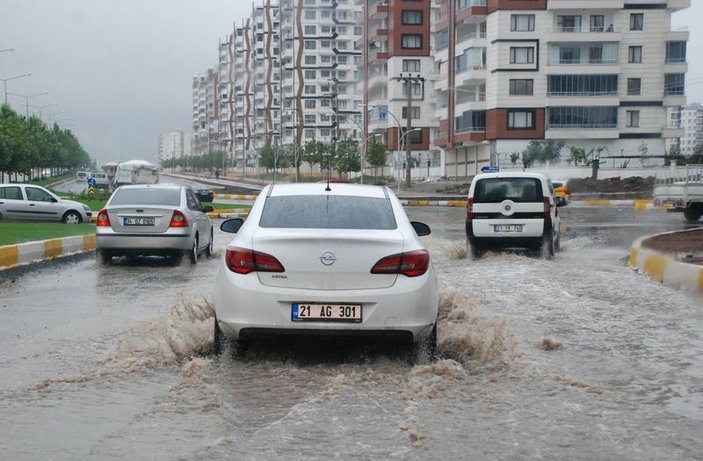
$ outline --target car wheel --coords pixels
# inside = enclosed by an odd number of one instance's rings
[[[75,211],[71,210],[69,211],[68,211],[63,215],[62,222],[68,224],[79,224],[83,221],[79,213]]]
[[[426,338],[412,345],[412,360],[414,364],[427,364],[436,362],[437,358],[437,324],[435,323],[429,336]]]
[[[221,356],[228,347],[232,357],[233,358],[243,357],[246,349],[246,342],[239,340],[228,340],[223,333],[215,315],[214,322],[214,327],[213,340],[212,353],[217,356]]]
[[[109,264],[112,258],[112,254],[104,250],[97,249],[96,252],[97,259],[98,263],[102,265],[106,265]]]
[[[211,230],[210,236],[210,240],[208,246],[207,246],[205,251],[208,258],[212,258],[214,254],[214,246],[213,231]]]
[[[687,221],[693,223],[693,222],[697,222],[700,218],[702,214],[701,210],[700,209],[692,208],[686,208],[683,213],[686,220]]]
[[[197,235],[193,242],[193,246],[190,252],[189,253],[190,262],[193,264],[197,264],[198,260],[198,242]]]

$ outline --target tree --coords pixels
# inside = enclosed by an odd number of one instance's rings
[[[521,153],[517,152],[512,152],[510,155],[510,160],[512,165],[515,166],[518,160],[520,160],[521,156]]]
[[[560,150],[564,147],[564,143],[560,141],[550,140],[533,140],[529,142],[526,150],[528,159],[531,160],[530,164],[536,162],[542,165],[549,162],[559,161],[560,155]]]
[[[387,154],[387,150],[385,145],[377,140],[375,136],[370,140],[366,159],[368,163],[374,167],[374,178],[377,174],[377,168],[380,166],[382,170],[381,176],[383,176],[383,167],[385,166]]]
[[[314,138],[304,144],[303,153],[301,156],[301,160],[306,162],[310,165],[311,173],[312,174],[314,164],[321,164],[323,160],[324,143],[317,141]]]
[[[267,171],[274,168],[274,150],[270,143],[268,143],[262,147],[258,149],[259,161],[259,166],[266,168]]]
[[[569,146],[568,148],[570,156],[567,162],[573,162],[574,166],[579,166],[579,163],[583,163],[585,165],[588,160],[588,156],[585,149],[580,147],[574,146]]]
[[[358,149],[358,141],[352,137],[348,136],[337,143],[337,147],[336,154],[334,158],[334,167],[337,172],[341,174],[360,171],[361,167],[360,161],[360,157]]]

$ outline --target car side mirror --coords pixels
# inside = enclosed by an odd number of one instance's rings
[[[237,233],[245,221],[241,218],[233,218],[225,220],[221,225],[220,228],[223,232],[230,233]]]
[[[431,231],[430,227],[426,224],[421,222],[415,221],[411,221],[411,224],[413,228],[418,236],[423,236],[430,235]]]
[[[566,201],[565,197],[561,196],[557,196],[556,198],[555,196],[556,206],[558,207],[562,207],[567,205],[567,201]]]
[[[206,213],[214,212],[214,208],[213,207],[209,205],[205,205],[204,207],[203,205],[203,212]]]

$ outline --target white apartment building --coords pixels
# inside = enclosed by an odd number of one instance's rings
[[[167,160],[177,159],[190,155],[190,134],[180,130],[170,130],[160,134],[159,139],[159,150],[158,157],[160,162]]]
[[[487,164],[506,164],[511,153],[522,152],[531,140],[551,139],[588,150],[603,146],[603,156],[632,156],[634,166],[644,145],[649,155],[664,155],[666,140],[681,137],[682,131],[666,117],[668,109],[685,103],[684,86],[688,32],[671,30],[671,13],[690,6],[690,0],[655,1],[593,0],[436,0],[434,61],[441,77],[435,82],[437,101],[436,115],[441,125],[434,135],[433,144],[445,150],[447,174],[461,176],[474,174]],[[653,158],[651,164],[664,160]]]
[[[192,98],[193,102],[192,127],[193,132],[192,137],[192,154],[198,156],[212,150],[220,148],[220,133],[219,112],[220,108],[219,99],[219,73],[217,69],[211,68],[205,74],[194,77],[192,83]]]
[[[703,105],[699,103],[693,103],[679,108],[671,113],[672,123],[680,127],[683,132],[682,136],[675,142],[681,154],[688,157],[694,154],[703,142]]]

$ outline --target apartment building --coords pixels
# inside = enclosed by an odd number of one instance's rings
[[[682,136],[673,144],[677,146],[681,154],[685,156],[690,156],[694,154],[703,143],[703,105],[699,103],[693,103],[676,109],[671,112],[671,120],[673,125],[679,127],[683,132]]]
[[[193,78],[192,83],[193,114],[192,119],[192,151],[193,155],[201,155],[211,150],[218,149],[220,145],[220,133],[219,112],[220,108],[219,99],[219,71],[215,68],[210,68],[204,75],[200,75]]]
[[[377,136],[384,142],[391,153],[388,164],[391,174],[402,176],[408,161],[415,166],[432,166],[435,175],[439,175],[442,167],[441,152],[432,146],[432,134],[440,125],[436,116],[434,86],[437,76],[433,45],[433,7],[429,0],[410,1],[396,0],[365,0],[364,47],[365,51],[362,68],[366,133]]]
[[[639,0],[635,2],[619,0],[436,0],[434,57],[439,76],[435,83],[437,105],[435,112],[440,127],[434,132],[433,144],[444,149],[447,175],[464,176],[474,174],[487,164],[507,164],[511,153],[522,152],[531,140],[550,139],[586,149],[605,147],[604,155],[639,155],[644,144],[649,155],[664,155],[666,139],[681,137],[683,131],[669,120],[667,110],[685,103],[684,88],[688,32],[671,30],[671,13],[689,7],[690,0]],[[392,0],[405,8],[416,3]]]
[[[170,130],[160,134],[159,139],[159,150],[158,157],[160,162],[167,160],[182,158],[182,157],[190,155],[190,134],[180,130]]]

